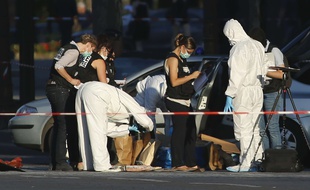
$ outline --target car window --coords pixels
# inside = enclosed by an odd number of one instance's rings
[[[142,74],[144,75],[136,76],[136,78],[122,87],[122,89],[132,96],[136,96],[136,86],[138,82],[142,80],[148,76],[152,76],[162,74],[164,74],[164,70],[163,67],[159,67],[149,72]]]
[[[164,74],[164,70],[163,66],[160,66],[148,72],[143,73],[142,75],[136,76],[135,75],[135,79],[134,79],[128,83],[123,86],[122,85],[122,89],[128,93],[132,96],[135,96],[137,92],[136,91],[136,84],[140,81],[147,77],[148,76],[152,76],[162,74]],[[192,72],[198,69],[201,63],[201,61],[189,61],[188,64],[190,71]]]
[[[301,71],[295,72],[291,72],[291,74],[292,78],[298,81],[306,84],[310,84],[310,27],[308,27],[289,43],[284,47],[282,48],[282,52],[284,53],[288,60],[290,66],[293,67],[301,69],[299,70]]]
[[[228,71],[227,58],[219,62],[214,61],[209,63],[214,67],[207,65],[205,66],[213,69],[207,69],[209,72],[209,77],[206,83],[199,93],[197,102],[196,107],[195,111],[223,111],[224,105],[226,100],[225,91],[227,87],[228,83]],[[223,124],[224,115],[214,115],[210,116],[208,115],[198,116],[203,118],[198,118],[199,122],[196,122],[198,128],[197,130],[202,133],[211,135],[218,138],[224,138],[222,139],[230,138],[233,133],[231,125],[227,125]],[[223,133],[223,131],[230,131],[227,133]]]

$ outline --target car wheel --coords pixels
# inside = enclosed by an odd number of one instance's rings
[[[308,147],[304,136],[300,126],[299,124],[292,120],[287,118],[285,122],[285,129],[283,129],[283,121],[281,116],[280,118],[280,122],[281,134],[282,138],[284,135],[285,139],[285,144],[292,148],[296,149],[298,153],[299,157],[299,158],[304,165],[306,166],[310,166],[309,158],[310,156],[310,152]]]
[[[52,117],[51,117],[46,124],[45,123],[44,129],[42,133],[42,141],[43,139],[41,146],[42,152],[48,152],[50,151],[50,147],[52,138],[52,132],[54,121]]]

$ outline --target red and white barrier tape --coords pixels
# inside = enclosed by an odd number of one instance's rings
[[[157,115],[231,115],[250,114],[268,114],[266,115],[272,114],[276,115],[277,114],[283,115],[284,114],[298,114],[302,115],[306,114],[310,114],[310,111],[274,111],[254,112],[214,112],[211,111],[207,112],[153,112],[139,113],[137,114]],[[54,116],[65,115],[86,115],[90,113],[54,113],[48,112],[50,113],[0,113],[0,116],[51,116],[56,115]],[[107,113],[112,115],[119,114],[129,114],[127,113]]]

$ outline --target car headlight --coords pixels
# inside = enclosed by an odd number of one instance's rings
[[[22,106],[18,109],[16,113],[20,114],[31,113],[38,113],[37,109],[34,107],[29,106],[25,105]]]

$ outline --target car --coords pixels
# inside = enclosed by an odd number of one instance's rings
[[[50,113],[52,112],[50,104],[47,98],[43,98],[38,100],[32,101],[21,106],[16,112],[16,116],[10,119],[8,123],[8,127],[11,131],[13,135],[13,140],[16,145],[45,152],[49,151],[50,144],[51,138],[51,134],[53,123],[53,119]],[[122,86],[123,90],[127,92],[132,95],[136,95],[133,91],[137,82],[147,76],[148,73],[160,73],[160,68],[163,64],[162,61],[154,60],[155,59],[142,60],[138,58],[119,58],[115,60],[116,72],[116,79],[120,80],[125,81],[126,84]],[[191,60],[199,60],[202,58],[191,58]],[[24,114],[32,114],[34,115],[21,115]],[[136,77],[133,76],[140,76]]]
[[[238,144],[234,137],[232,115],[211,115],[205,113],[211,112],[219,112],[223,111],[226,98],[224,93],[228,84],[228,68],[227,63],[228,57],[224,55],[216,55],[214,56],[202,55],[200,56],[191,56],[188,60],[191,70],[200,70],[202,74],[195,80],[194,85],[196,93],[194,95],[191,102],[195,112],[200,113],[204,112],[205,114],[195,114],[196,125],[198,134],[207,134],[217,138],[226,140]],[[47,99],[27,103],[17,110],[17,114],[9,122],[9,127],[12,131],[15,144],[44,151],[47,151],[49,142],[52,125],[52,117],[47,115],[37,116],[22,116],[18,113],[50,113],[51,111]],[[304,165],[309,166],[310,148],[309,149],[310,133],[310,118],[309,114],[303,114],[303,112],[295,112],[288,114],[283,114],[280,118],[281,133],[286,146],[297,150],[300,159]],[[302,82],[303,77],[294,78],[292,74],[293,78],[292,86],[285,93],[286,97],[285,101],[286,111],[310,110],[310,85]],[[149,75],[151,76],[164,73],[163,66],[163,61],[157,61],[159,62],[130,75],[126,79],[126,84],[121,88],[132,96],[136,95],[135,85]],[[162,114],[156,114],[157,129],[164,127]],[[305,66],[300,68],[299,72],[305,73],[309,72],[310,68]],[[289,55],[290,50],[295,48],[287,48],[286,55]],[[302,39],[309,36],[305,35]]]

